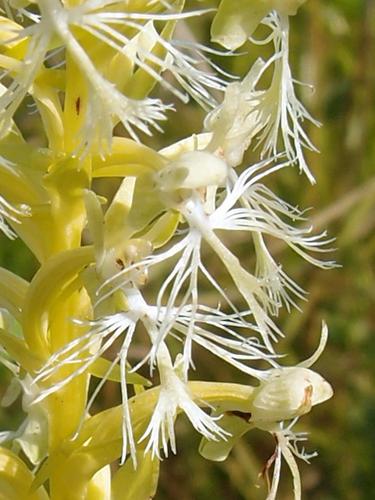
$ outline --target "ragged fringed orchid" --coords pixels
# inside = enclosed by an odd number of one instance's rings
[[[295,366],[286,366],[275,344],[284,334],[275,322],[281,307],[298,307],[305,294],[271,254],[270,239],[281,241],[310,263],[324,268],[334,267],[334,262],[319,257],[329,249],[325,233],[315,234],[306,226],[302,212],[267,188],[267,177],[296,163],[312,182],[313,178],[304,158],[303,148],[315,149],[301,125],[304,118],[314,121],[296,97],[288,57],[289,16],[295,14],[303,0],[224,0],[213,7],[211,2],[201,1],[195,11],[183,0],[5,0],[0,20],[0,228],[10,238],[20,237],[39,261],[39,268],[30,283],[2,267],[0,270],[0,360],[11,373],[12,382],[1,404],[10,405],[20,396],[25,418],[19,428],[0,432],[0,496],[8,499],[147,500],[156,494],[160,462],[170,451],[177,454],[177,438],[175,434],[175,419],[184,412],[194,429],[202,435],[200,454],[211,460],[225,460],[238,439],[252,428],[258,428],[276,437],[275,455],[267,462],[266,472],[273,467],[268,499],[276,498],[282,458],[288,463],[294,481],[294,499],[301,498],[301,481],[295,457],[310,458],[296,447],[305,435],[291,431],[296,420],[333,395],[330,384],[310,368],[326,347],[327,329],[323,324],[320,346],[310,359]],[[146,136],[162,129],[164,120],[173,119],[172,99],[186,104],[192,98],[207,112],[201,131],[159,151],[152,148]],[[257,60],[242,81],[218,68],[217,58],[232,55],[246,40],[271,44],[276,52],[268,61]],[[218,380],[198,381],[200,367],[195,360],[195,349],[204,348],[218,363],[225,363],[249,377],[246,386]],[[14,116],[20,105],[31,99],[43,126],[45,147],[36,146],[22,135],[22,119],[18,127]],[[122,404],[94,413],[93,403],[108,380],[118,383]],[[203,15],[212,20],[211,39],[218,44],[207,47],[191,38],[189,29],[182,30]],[[227,243],[231,234],[243,233],[254,251],[253,267],[239,259]],[[118,179],[116,194],[108,200],[96,192],[97,181],[106,178]],[[241,299],[234,299],[209,262],[215,258]],[[244,153],[250,146],[260,153],[255,165],[243,166]],[[260,41],[253,38],[259,23],[269,30],[269,37]],[[274,72],[268,89],[259,84],[268,67]],[[207,302],[201,288],[210,287],[217,299]],[[189,40],[179,40],[176,34],[189,33]]]

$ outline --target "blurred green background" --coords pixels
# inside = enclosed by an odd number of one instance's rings
[[[375,499],[375,274],[375,10],[375,0],[309,0],[292,21],[291,46],[291,62],[295,78],[314,84],[315,90],[302,88],[302,99],[311,113],[324,124],[321,128],[305,126],[321,154],[308,154],[308,161],[317,180],[317,186],[311,186],[294,168],[266,182],[281,196],[299,207],[314,207],[309,214],[316,230],[328,229],[329,235],[336,237],[334,258],[343,267],[328,271],[316,269],[290,254],[282,246],[274,245],[274,253],[292,277],[309,292],[308,301],[303,305],[303,312],[281,313],[278,322],[288,337],[279,344],[279,351],[291,353],[284,359],[287,364],[302,360],[312,353],[318,343],[321,320],[325,319],[329,326],[330,334],[328,346],[315,368],[331,382],[335,391],[335,397],[301,420],[297,429],[311,432],[307,450],[319,450],[319,456],[309,465],[300,462],[305,498],[313,500]],[[221,464],[208,463],[197,454],[199,440],[184,419],[178,421],[178,456],[163,460],[160,485],[156,498],[162,500],[244,499],[249,500],[265,498],[264,482],[256,478],[274,447],[272,436],[256,431],[249,433],[235,449],[227,461]],[[177,104],[178,110],[184,114],[184,121],[172,117],[164,135],[153,138],[153,145],[160,147],[201,129],[202,112],[193,105],[184,106]],[[37,264],[19,240],[12,242],[1,236],[0,253],[1,265],[31,279]],[[196,356],[197,372],[193,378],[243,382],[245,378],[198,350]],[[15,428],[22,417],[19,406],[8,409],[0,408],[0,429]],[[247,54],[230,61],[226,59],[220,62],[243,75],[257,52],[248,45]],[[285,469],[279,495],[280,500],[292,498],[290,473]],[[231,240],[232,247],[245,260],[251,258],[245,238]],[[0,367],[1,384],[0,393],[4,391],[9,378],[6,370]],[[33,118],[29,117],[25,123],[31,140],[35,140]],[[200,28],[203,34],[208,28],[208,22],[202,18]],[[114,395],[110,386],[104,400],[108,403]]]

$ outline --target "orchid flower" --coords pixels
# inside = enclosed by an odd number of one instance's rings
[[[225,460],[238,439],[253,427],[275,436],[276,452],[266,465],[265,473],[274,465],[268,500],[276,497],[283,458],[293,474],[295,500],[300,498],[301,482],[295,457],[308,458],[296,445],[306,435],[292,432],[294,421],[333,396],[330,383],[310,368],[326,346],[327,330],[323,327],[321,344],[310,359],[294,366],[285,366],[276,345],[283,332],[276,319],[281,308],[299,307],[307,295],[273,254],[270,239],[281,242],[311,264],[327,269],[336,265],[322,256],[331,249],[325,232],[313,234],[305,213],[270,190],[268,177],[295,164],[313,181],[303,149],[315,150],[301,124],[304,119],[315,122],[297,98],[289,64],[289,16],[295,15],[303,0],[220,1],[217,12],[208,1],[193,9],[183,0],[5,0],[0,21],[0,230],[11,238],[18,236],[36,257],[38,269],[30,281],[0,267],[0,362],[12,372],[12,381],[2,403],[10,406],[21,393],[25,420],[17,430],[0,431],[0,441],[11,448],[0,447],[0,471],[7,498],[113,500],[151,498],[155,495],[161,459],[178,450],[175,422],[181,413],[202,437],[201,454],[208,459]],[[184,120],[184,109],[191,97],[203,108],[202,131],[173,144],[166,138],[160,151],[149,138],[170,116],[169,111],[176,107],[178,120]],[[221,68],[216,59],[230,56],[246,42],[271,44],[275,52],[266,62],[258,58],[243,79]],[[233,372],[234,382],[201,380],[200,348],[217,366],[224,362]],[[40,135],[36,145],[28,136],[19,114],[30,99]],[[121,402],[117,407],[98,408],[100,391],[110,381],[118,385]],[[196,39],[194,23],[212,20],[211,38],[221,49]],[[230,237],[240,234],[250,242],[247,256],[239,258]],[[251,146],[260,147],[259,162],[246,166],[243,156]],[[103,196],[98,188],[102,179],[113,179],[113,194]],[[270,32],[264,41],[254,39],[260,23]],[[265,74],[272,72],[271,83],[264,87]],[[235,383],[238,371],[245,383]],[[111,465],[120,458],[116,473]]]

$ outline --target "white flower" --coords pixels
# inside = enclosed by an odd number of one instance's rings
[[[255,427],[271,433],[276,441],[276,448],[274,453],[267,461],[261,475],[265,475],[269,484],[268,475],[270,468],[274,465],[273,476],[267,500],[275,500],[278,488],[281,470],[281,462],[284,458],[293,476],[294,492],[294,500],[301,500],[301,484],[299,471],[295,456],[307,461],[317,453],[307,454],[304,449],[298,450],[298,442],[307,440],[306,433],[293,433],[292,428],[299,418],[310,411],[312,407],[329,399],[333,394],[332,386],[310,367],[315,363],[322,353],[326,345],[328,334],[327,327],[323,322],[320,341],[318,347],[311,357],[294,367],[279,367],[268,371],[258,387],[254,389],[249,407],[246,413],[227,411],[223,414],[220,408],[213,415],[218,416],[222,415],[222,427],[226,430],[231,432],[231,438],[224,443],[209,442],[206,438],[201,440],[200,453],[206,458],[216,461],[225,460],[236,443],[244,434]]]
[[[281,265],[276,263],[267,247],[267,246],[261,233],[255,233],[252,235],[256,254],[256,269],[255,273],[263,288],[267,296],[267,300],[263,305],[272,315],[277,316],[280,308],[284,305],[290,311],[291,306],[300,309],[299,305],[296,302],[294,296],[301,300],[306,300],[305,295],[305,291],[284,272]]]
[[[203,46],[185,43],[180,41],[168,40],[169,34],[159,34],[154,26],[154,22],[162,21],[171,23],[191,17],[205,14],[208,10],[199,10],[186,13],[147,14],[110,11],[106,12],[90,12],[85,4],[75,9],[79,17],[79,23],[83,29],[95,36],[98,40],[129,57],[132,63],[151,76],[159,83],[183,102],[187,102],[189,94],[205,107],[215,105],[216,101],[210,94],[207,89],[224,90],[225,83],[220,77],[201,69],[202,63],[207,61],[202,52],[208,50]],[[130,40],[120,28],[125,26],[136,30],[140,34]],[[178,83],[178,86],[172,84],[160,74],[166,71],[170,72]],[[158,45],[159,51],[151,51]],[[187,93],[180,91],[179,86],[183,88]],[[186,53],[178,48],[184,48]]]
[[[292,162],[298,163],[300,170],[304,172],[312,183],[316,182],[309,169],[304,157],[303,148],[317,151],[302,127],[301,122],[308,120],[317,126],[320,125],[306,110],[295,94],[294,83],[289,64],[289,20],[287,16],[272,14],[264,21],[273,31],[273,42],[275,47],[276,57],[274,64],[274,72],[271,86],[265,93],[258,108],[260,113],[260,121],[267,123],[258,140],[258,144],[263,144],[261,156],[277,153],[277,142],[280,135],[288,158]]]
[[[276,497],[280,478],[282,457],[285,460],[292,474],[293,482],[293,496],[294,500],[301,500],[301,480],[299,471],[295,456],[309,463],[309,460],[317,455],[317,453],[306,453],[304,448],[300,451],[298,448],[298,443],[302,441],[306,441],[307,437],[306,433],[295,433],[290,429],[295,422],[294,422],[286,428],[280,423],[279,431],[274,433],[274,437],[276,441],[276,448],[274,453],[267,463],[263,474],[268,474],[268,471],[274,462],[274,468],[272,478],[271,486],[268,494],[266,500],[276,500]]]
[[[33,404],[38,404],[51,394],[56,392],[68,384],[78,376],[88,371],[91,366],[101,357],[120,336],[124,336],[122,344],[114,359],[110,364],[107,372],[91,397],[86,407],[86,411],[82,418],[82,424],[98,393],[109,376],[115,365],[120,364],[120,375],[123,412],[122,432],[123,436],[122,458],[124,462],[129,447],[132,458],[136,464],[136,453],[128,401],[127,378],[127,355],[135,330],[137,316],[132,314],[121,313],[93,322],[79,322],[85,329],[89,325],[93,327],[88,332],[69,343],[61,349],[53,354],[45,365],[34,379],[34,383],[44,382],[52,376],[58,374],[62,367],[72,365],[79,366],[59,381],[48,385],[45,389],[41,388],[38,394],[33,400]]]
[[[306,454],[305,449],[299,450],[298,443],[307,439],[306,433],[293,433],[292,428],[301,415],[308,413],[314,405],[323,403],[332,397],[333,390],[330,384],[322,377],[310,368],[318,359],[324,350],[328,337],[328,330],[326,325],[323,321],[319,346],[310,358],[294,367],[285,367],[270,370],[268,379],[262,382],[255,391],[251,414],[251,421],[255,426],[268,431],[274,435],[277,444],[275,452],[267,462],[265,469],[266,474],[274,462],[273,478],[267,500],[275,500],[279,483],[281,468],[281,460],[284,458],[292,474],[295,500],[301,500],[301,483],[299,471],[295,456],[307,462],[317,453]],[[285,421],[290,421],[290,425],[285,425]]]
[[[280,137],[287,156],[291,163],[298,163],[300,170],[306,174],[310,181],[314,183],[314,178],[309,169],[305,160],[303,150],[305,148],[316,151],[314,146],[303,129],[301,124],[305,119],[318,126],[319,122],[313,119],[300,102],[295,94],[294,85],[295,81],[292,76],[289,64],[289,21],[288,16],[273,12],[262,22],[271,29],[271,35],[265,40],[274,42],[275,54],[266,62],[259,58],[242,82],[229,84],[223,103],[206,118],[205,125],[206,129],[214,133],[208,150],[221,149],[226,159],[231,166],[238,166],[241,162],[245,151],[254,140],[257,146],[261,147],[261,158],[275,156],[280,150],[278,145]],[[269,88],[265,90],[261,88],[262,78],[267,70],[273,66],[273,76]],[[264,43],[253,40],[254,43]]]
[[[118,117],[131,136],[136,138],[134,127],[150,135],[150,127],[158,127],[157,120],[165,120],[165,112],[169,107],[162,104],[160,100],[147,98],[138,100],[127,97],[98,70],[86,51],[73,34],[71,26],[77,25],[81,27],[85,27],[84,17],[91,8],[98,9],[101,5],[92,5],[90,1],[71,9],[66,9],[56,0],[39,0],[42,22],[49,27],[41,26],[44,30],[48,29],[51,34],[55,33],[59,38],[81,71],[85,74],[89,87],[89,94],[87,114],[85,120],[84,136],[86,144],[91,144],[95,141],[99,143],[99,148],[103,147],[103,139],[107,144],[111,143],[113,124],[112,120],[114,116]]]
[[[169,442],[173,453],[176,453],[176,443],[174,429],[174,424],[178,410],[182,410],[186,415],[196,430],[205,437],[210,440],[214,440],[225,439],[228,433],[220,428],[216,422],[217,418],[211,417],[201,409],[193,400],[186,385],[180,377],[178,373],[179,369],[179,360],[177,360],[173,368],[170,363],[160,364],[159,366],[161,381],[161,385],[159,397],[149,424],[144,434],[140,439],[141,442],[149,438],[145,452],[151,451],[153,457],[156,456],[161,460],[160,451],[162,447],[165,456],[168,457],[168,446]]]
[[[257,333],[257,327],[247,322],[245,317],[251,315],[250,311],[244,312],[235,312],[231,314],[207,307],[199,306],[195,312],[189,307],[182,308],[171,327],[171,334],[175,335],[185,343],[183,356],[184,366],[194,365],[191,354],[191,344],[195,343],[206,349],[209,353],[214,355],[243,372],[262,381],[267,376],[267,372],[254,368],[248,364],[258,360],[262,360],[276,367],[278,365],[274,358],[260,342],[258,338],[249,336],[250,332]]]
[[[206,116],[204,124],[206,130],[212,133],[211,140],[206,150],[213,151],[219,150],[224,157],[226,161],[231,167],[235,167],[241,164],[244,154],[256,136],[264,127],[266,123],[261,122],[258,108],[263,92],[255,89],[261,74],[259,70],[264,70],[264,63],[259,59],[241,82],[234,82],[229,84],[226,89],[223,102]]]
[[[156,186],[167,207],[179,211],[188,225],[181,233],[183,237],[175,237],[169,249],[150,256],[124,269],[103,283],[99,293],[109,289],[104,295],[103,299],[119,288],[131,283],[132,272],[135,268],[148,269],[178,256],[178,261],[162,285],[157,298],[158,308],[164,303],[168,312],[179,302],[180,309],[189,303],[195,311],[199,300],[199,275],[204,276],[215,288],[226,302],[231,305],[226,293],[208,270],[201,254],[202,243],[207,244],[211,250],[221,261],[248,305],[257,328],[268,349],[272,352],[272,341],[276,341],[281,332],[270,318],[268,312],[276,314],[282,303],[292,304],[294,300],[288,296],[293,292],[298,298],[303,295],[302,290],[276,265],[260,237],[265,234],[281,240],[310,263],[328,269],[335,264],[330,261],[323,261],[313,256],[311,252],[327,252],[325,245],[331,241],[325,239],[325,233],[310,236],[311,228],[293,228],[287,220],[303,220],[302,213],[276,196],[267,188],[258,182],[265,176],[284,167],[289,163],[269,166],[270,161],[262,162],[249,168],[238,178],[232,168],[225,191],[218,192],[215,186],[213,192],[209,191],[213,179],[225,178],[216,172],[225,172],[221,162],[214,156],[204,152],[204,162],[200,161],[202,152],[182,154],[174,160],[157,174]],[[218,230],[233,231],[245,231],[256,236],[257,267],[254,274],[247,270],[238,259],[225,245],[217,234]],[[199,183],[199,166],[204,166],[207,172]],[[160,338],[164,338],[169,327],[162,324]],[[213,194],[213,201],[207,205],[208,193]],[[269,276],[276,270],[278,271],[273,280]],[[206,168],[211,158],[212,168]],[[167,183],[163,189],[164,177]]]
[[[311,263],[324,268],[330,268],[335,264],[330,261],[321,261],[310,254],[311,251],[323,252],[328,251],[323,246],[330,242],[324,239],[325,233],[314,236],[310,236],[311,229],[296,229],[283,220],[281,216],[296,220],[301,219],[301,213],[275,196],[272,192],[258,182],[262,177],[284,166],[279,164],[268,169],[266,162],[249,168],[234,182],[232,188],[227,187],[227,194],[213,213],[206,215],[203,207],[198,197],[192,198],[179,207],[192,231],[198,231],[203,239],[223,263],[236,285],[241,294],[247,302],[267,346],[272,351],[270,340],[275,340],[275,334],[281,334],[277,328],[268,316],[267,309],[276,310],[280,305],[280,287],[284,285],[288,290],[294,292],[298,297],[301,293],[299,287],[283,273],[279,272],[280,279],[275,281],[262,279],[258,279],[243,267],[235,255],[229,250],[225,246],[217,235],[215,230],[240,231],[269,235],[284,241],[296,252]],[[262,264],[267,260],[270,265],[269,253],[264,256]],[[259,261],[262,248],[258,245],[258,252],[257,256]],[[243,208],[235,207],[240,202]],[[288,302],[284,294],[284,301]]]
[[[147,433],[151,440],[148,449],[152,448],[157,455],[159,430],[161,432],[164,450],[166,445],[166,429],[174,451],[173,420],[178,408],[182,409],[188,416],[194,427],[206,437],[220,435],[219,426],[190,399],[185,383],[190,366],[194,365],[191,353],[192,343],[197,343],[219,358],[248,374],[261,380],[268,374],[248,364],[257,360],[263,360],[275,367],[279,366],[257,339],[249,337],[248,333],[252,327],[245,319],[246,313],[227,315],[220,311],[200,306],[149,306],[144,300],[140,291],[135,288],[123,288],[124,301],[128,306],[128,310],[92,321],[74,321],[87,330],[83,335],[73,340],[61,349],[53,354],[35,378],[33,383],[41,386],[32,404],[38,404],[51,394],[61,389],[68,384],[76,377],[90,370],[99,359],[104,355],[117,339],[122,338],[122,343],[113,360],[109,363],[107,371],[91,396],[86,408],[87,415],[98,393],[110,375],[116,364],[120,364],[120,375],[123,411],[123,447],[122,456],[124,461],[129,447],[132,458],[135,462],[135,445],[129,408],[127,386],[129,369],[132,373],[148,360],[151,370],[156,366],[160,375],[162,387],[159,401]],[[148,334],[150,341],[149,351],[132,369],[128,362],[128,353],[138,325],[142,325]],[[169,336],[180,339],[184,350],[178,358],[179,379],[169,364],[170,357],[167,346]],[[62,368],[72,366],[70,373],[59,380],[59,373]],[[53,383],[47,383],[51,378],[55,379]]]
[[[82,131],[83,137],[81,147],[87,148],[95,142],[102,152],[111,142],[113,128],[117,121],[121,122],[132,137],[137,139],[137,129],[151,136],[151,128],[160,129],[158,122],[166,119],[165,112],[173,108],[158,99],[145,97],[153,85],[153,81],[158,82],[186,103],[189,93],[204,106],[214,106],[216,102],[207,89],[224,90],[225,83],[221,78],[199,68],[200,62],[206,62],[198,46],[197,58],[190,54],[193,49],[190,45],[186,54],[169,39],[173,33],[172,24],[181,19],[204,14],[208,10],[201,10],[184,13],[157,12],[167,8],[159,5],[156,12],[151,3],[143,13],[127,12],[117,8],[124,2],[86,1],[69,8],[58,0],[38,0],[39,14],[23,9],[22,13],[34,23],[24,29],[14,22],[14,33],[10,32],[9,39],[2,42],[5,46],[28,38],[28,49],[23,61],[14,61],[13,65],[16,76],[0,99],[0,105],[3,110],[0,114],[1,128],[3,135],[9,128],[13,114],[27,93],[33,93],[32,83],[49,56],[48,51],[53,40],[59,39],[59,46],[56,50],[65,49],[85,76],[88,86],[88,97]],[[95,60],[95,54],[90,54],[76,33],[74,27],[79,27],[109,49],[113,49],[126,63],[125,75],[136,80],[143,74],[148,76],[146,88],[141,90],[142,82],[136,81],[131,87],[130,96],[126,92],[126,78],[119,87],[111,81],[109,65],[105,72]],[[179,85],[173,85],[161,74],[166,71],[171,72]],[[166,26],[160,35],[152,22],[162,22]],[[135,30],[136,34],[131,38],[125,34]],[[188,94],[179,90],[180,85]]]
[[[312,256],[309,252],[326,252],[330,251],[323,247],[333,240],[325,240],[326,232],[311,236],[311,228],[295,228],[283,220],[303,221],[303,214],[297,208],[293,207],[275,195],[265,186],[258,182],[262,178],[279,169],[285,167],[288,163],[281,164],[269,167],[269,162],[265,161],[248,168],[238,178],[233,173],[233,186],[227,190],[227,195],[214,213],[210,215],[211,227],[217,229],[254,232],[269,235],[284,241],[297,253],[309,262],[323,268],[330,268],[335,264],[331,261],[323,261]],[[239,202],[243,206],[240,208],[235,207]]]

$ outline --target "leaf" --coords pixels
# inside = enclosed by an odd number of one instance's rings
[[[130,236],[143,229],[160,215],[165,210],[165,206],[158,195],[156,188],[154,179],[152,175],[143,175],[138,177],[135,187],[132,205],[127,218],[128,227],[133,231],[128,235]]]
[[[3,268],[0,268],[0,308],[6,309],[19,321],[23,304],[29,284],[29,283],[15,274]]]
[[[84,500],[111,500],[111,470],[109,464],[98,471],[89,482],[86,495]]]
[[[159,218],[157,220],[151,227],[147,232],[141,234],[139,237],[146,240],[151,242],[154,249],[164,246],[174,235],[178,225],[180,221],[180,213],[172,211],[168,211]]]
[[[48,500],[48,496],[43,487],[34,492],[30,492],[30,488],[34,478],[32,474],[22,460],[9,450],[4,448],[0,448],[0,500]]]
[[[243,435],[254,427],[249,421],[252,414],[239,412],[227,412],[223,414],[218,422],[221,428],[231,434],[226,440],[213,441],[202,438],[199,448],[199,453],[208,460],[220,462],[226,460],[232,449],[237,442]]]
[[[100,356],[95,362],[90,365],[89,372],[94,376],[100,378],[106,378],[106,380],[110,380],[116,382],[121,382],[121,375],[120,368],[118,364],[116,364],[111,367],[112,363],[108,360]],[[127,371],[126,378],[127,383],[132,384],[138,384],[144,386],[152,386],[152,384],[149,380],[142,376],[138,374]]]
[[[127,460],[124,466],[121,467],[114,476],[112,482],[112,500],[148,500],[154,497],[157,489],[159,474],[159,462],[156,458],[152,459],[150,453],[144,454],[143,450],[137,453],[137,467],[135,471],[131,460]]]
[[[47,135],[50,149],[56,152],[61,152],[64,148],[64,137],[63,114],[59,97],[58,90],[52,87],[52,86],[43,82],[33,84],[33,90],[32,94],[38,106],[43,122],[45,131]]]
[[[25,369],[32,372],[38,369],[42,365],[42,360],[32,353],[27,347],[24,340],[20,339],[13,335],[0,328],[0,345],[5,348],[9,355],[14,359]]]
[[[30,284],[26,298],[23,313],[23,319],[24,335],[27,342],[34,352],[46,357],[50,356],[45,335],[45,313],[49,311],[53,304],[59,297],[64,290],[69,285],[82,269],[93,261],[94,257],[93,247],[82,247],[62,252],[48,260],[39,270]]]
[[[122,137],[114,137],[112,143],[111,152],[103,158],[102,156],[98,155],[93,156],[92,163],[93,177],[124,176],[135,176],[146,171],[154,171],[159,169],[165,165],[165,160],[162,155],[147,146],[140,144],[130,139]]]

